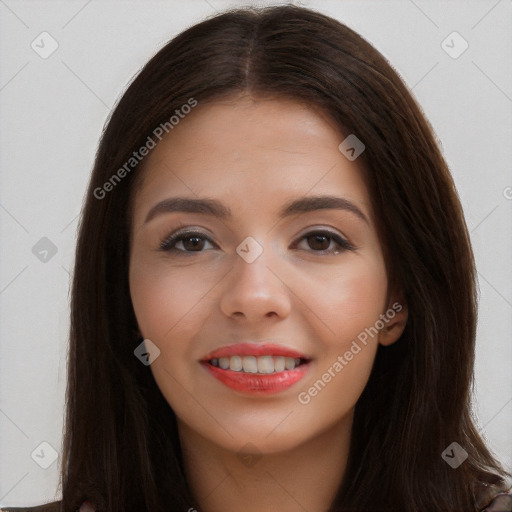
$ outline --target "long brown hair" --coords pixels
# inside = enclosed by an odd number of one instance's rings
[[[474,258],[458,195],[432,129],[402,80],[380,53],[350,28],[314,10],[289,5],[263,8],[245,8],[224,12],[189,28],[170,41],[143,68],[116,105],[103,132],[81,216],[73,279],[67,397],[61,481],[63,494],[62,511],[72,512],[86,497],[103,511],[200,509],[190,491],[184,475],[175,415],[154,381],[151,371],[133,355],[140,342],[128,284],[131,202],[143,165],[135,165],[114,183],[112,178],[154,131],[193,97],[200,104],[227,95],[247,94],[290,98],[310,104],[330,116],[345,134],[353,133],[367,146],[362,156],[387,267],[390,289],[400,290],[409,309],[408,323],[399,341],[388,347],[379,346],[370,379],[356,406],[346,475],[331,511],[475,511],[506,484],[503,477],[510,476],[486,447],[472,419],[470,400],[472,391],[477,305]],[[468,459],[454,470],[441,457],[442,451],[455,441],[468,452]]]

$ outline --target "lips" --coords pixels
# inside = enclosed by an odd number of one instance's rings
[[[311,358],[293,349],[279,345],[271,344],[239,343],[241,344],[232,345],[220,348],[210,353],[202,359],[203,361],[212,359],[213,358],[230,357],[235,355],[244,356],[280,356],[296,358],[307,360],[311,359]]]
[[[311,358],[296,350],[278,345],[268,344],[241,343],[220,348],[210,353],[200,361],[213,377],[232,389],[251,394],[270,394],[285,390],[303,378],[309,370]]]

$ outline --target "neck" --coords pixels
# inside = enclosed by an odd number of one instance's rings
[[[344,475],[350,442],[350,434],[353,416],[349,415],[330,429],[309,440],[289,451],[278,453],[244,456],[223,448],[200,435],[178,421],[186,477],[190,487],[201,508],[201,512],[260,512],[264,510],[268,512],[295,512],[302,510],[327,511],[336,495]]]

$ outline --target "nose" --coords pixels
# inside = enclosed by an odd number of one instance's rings
[[[271,262],[267,256],[269,251],[265,251],[254,261],[250,264],[237,255],[232,271],[228,273],[229,277],[225,283],[220,302],[220,308],[226,316],[236,319],[244,319],[248,322],[257,322],[269,317],[284,319],[290,314],[291,306],[290,290],[278,271],[275,261]]]

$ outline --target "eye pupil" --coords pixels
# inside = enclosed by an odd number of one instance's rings
[[[195,236],[188,236],[190,237],[183,238],[183,244],[186,250],[200,249],[202,248],[201,243],[205,244],[204,243],[204,240],[199,237]],[[193,241],[188,247],[187,246],[187,242],[189,241]]]
[[[312,236],[308,237],[308,244],[309,242],[311,248],[313,249],[320,250],[327,250],[330,244],[330,239],[328,236],[319,234]],[[314,241],[313,244],[310,243],[311,239]],[[318,244],[317,243],[317,242],[321,242]],[[320,248],[318,245],[321,245]],[[327,242],[327,244],[324,243]]]

